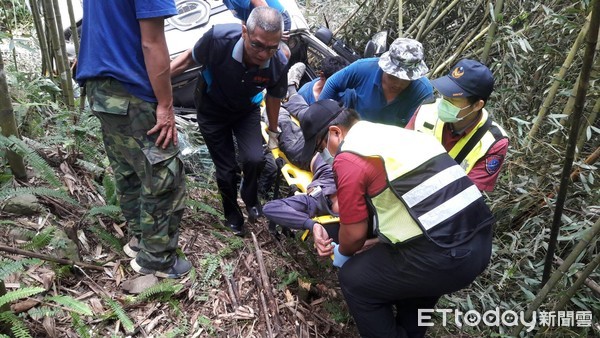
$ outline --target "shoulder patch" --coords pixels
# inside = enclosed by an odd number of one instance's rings
[[[503,161],[504,156],[498,155],[490,155],[486,157],[485,162],[485,167],[488,174],[491,175],[495,174],[499,169],[500,168]]]

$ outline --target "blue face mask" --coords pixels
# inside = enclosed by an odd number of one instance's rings
[[[324,148],[320,155],[324,162],[331,166],[334,160],[334,156],[331,155],[331,154],[327,148]]]
[[[445,99],[441,99],[438,104],[438,116],[440,120],[446,123],[455,123],[460,121],[471,114],[472,112],[464,116],[459,118],[458,116],[461,111],[471,106],[471,104],[461,108],[457,107],[450,102]]]
[[[326,147],[321,151],[320,155],[322,158],[324,162],[331,166],[334,160],[334,156],[330,153],[328,149],[329,141],[329,136],[327,133],[327,138]]]

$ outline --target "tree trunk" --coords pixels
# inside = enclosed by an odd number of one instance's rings
[[[0,57],[0,127],[2,134],[7,137],[11,135],[19,136],[17,125],[15,118],[11,100],[4,70],[4,65],[2,57]],[[22,157],[13,151],[7,149],[6,156],[14,176],[19,179],[23,180],[27,178],[26,169]]]

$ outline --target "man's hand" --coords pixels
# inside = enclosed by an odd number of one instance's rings
[[[269,129],[267,129],[267,133],[269,137],[268,144],[268,149],[271,150],[278,148],[278,138],[280,134],[281,133],[279,129],[276,131],[272,131]]]
[[[331,245],[332,241],[324,227],[320,223],[315,223],[312,230],[314,243],[318,253],[321,257],[326,257],[330,256],[333,252],[333,246]]]
[[[156,111],[156,125],[152,129],[147,132],[147,135],[151,135],[155,133],[160,132],[155,143],[160,148],[166,149],[172,141],[175,146],[177,146],[178,142],[177,132],[174,115],[174,111],[172,105],[168,108],[164,108],[159,105]]]
[[[373,238],[366,240],[362,248],[358,251],[355,253],[359,253],[367,250],[374,246],[376,244],[380,242],[379,238],[377,237],[375,238]]]

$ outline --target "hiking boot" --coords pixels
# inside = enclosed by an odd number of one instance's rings
[[[298,62],[291,66],[288,72],[288,86],[294,86],[297,88],[299,87],[301,79],[305,72],[306,68],[305,64],[301,62]]]
[[[249,208],[246,208],[248,215],[248,222],[253,224],[256,222],[258,218],[263,217],[264,215],[262,211],[262,207],[258,203],[257,205]]]
[[[235,236],[243,237],[245,235],[245,231],[243,225],[227,224],[226,227],[227,227],[233,232]]]
[[[149,268],[143,267],[137,263],[137,259],[132,259],[130,264],[134,271],[144,275],[154,275],[160,278],[169,278],[173,279],[180,278],[185,275],[191,270],[192,266],[190,262],[186,259],[181,257],[176,257],[173,265],[167,268],[159,270],[154,270]]]
[[[132,236],[128,243],[123,246],[123,250],[125,254],[129,257],[134,258],[136,258],[140,250],[139,245],[139,241],[138,237],[134,236]]]

